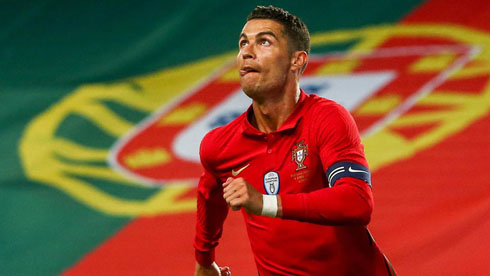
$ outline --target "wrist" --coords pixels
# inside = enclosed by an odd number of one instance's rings
[[[262,210],[261,215],[264,216],[272,217],[276,217],[278,212],[278,199],[277,195],[267,195],[263,194],[262,197]]]
[[[215,259],[215,252],[214,248],[208,251],[201,251],[196,249],[195,252],[195,257],[198,264],[204,267],[208,267],[211,266]]]

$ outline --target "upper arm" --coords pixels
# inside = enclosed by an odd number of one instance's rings
[[[363,148],[358,130],[353,118],[347,110],[338,104],[331,104],[328,112],[323,111],[319,111],[321,119],[317,120],[318,126],[317,143],[321,161],[329,183],[329,186],[333,186],[338,179],[345,177],[351,177],[361,179],[370,185],[370,174],[367,161],[366,161]]]

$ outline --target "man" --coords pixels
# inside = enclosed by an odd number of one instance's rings
[[[222,232],[222,227],[230,205],[232,210],[242,210],[258,271],[261,276],[274,275],[393,275],[392,269],[370,235],[366,227],[370,220],[373,204],[369,171],[356,125],[348,112],[335,102],[315,96],[309,96],[299,88],[299,79],[307,64],[309,51],[309,32],[300,19],[279,8],[259,6],[252,11],[240,35],[237,61],[242,89],[253,101],[249,110],[227,125],[209,132],[202,141],[200,152],[204,171],[198,186],[198,203],[196,235],[194,245],[196,252],[196,275],[230,275],[229,268],[219,268],[215,261],[214,251]]]

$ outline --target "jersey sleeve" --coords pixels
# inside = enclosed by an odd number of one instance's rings
[[[308,193],[288,194],[281,195],[283,218],[332,225],[357,224],[367,225],[369,223],[373,207],[373,199],[370,184],[363,175],[369,172],[368,165],[364,155],[359,133],[352,117],[347,110],[339,105],[332,103],[326,106],[322,106],[312,113],[317,114],[314,123],[310,126],[315,130],[314,137],[325,174],[329,171],[330,177],[326,176],[327,181],[333,179],[332,175],[335,175],[335,183],[329,183],[326,187]],[[358,173],[360,177],[355,174],[336,174],[336,172],[356,171],[360,172],[359,168],[364,168],[365,173]],[[335,168],[339,164],[353,164],[343,170]]]
[[[222,234],[223,224],[228,213],[228,206],[223,197],[222,187],[213,172],[208,160],[209,153],[206,149],[207,140],[203,139],[200,152],[201,158],[201,162],[204,168],[204,171],[200,178],[197,191],[197,211],[196,232],[194,242],[195,253],[196,261],[203,266],[207,266],[211,265],[215,258],[215,247],[217,246]]]
[[[318,131],[316,136],[317,140],[316,142],[324,170],[327,171],[330,166],[337,162],[344,160],[348,160],[368,167],[364,154],[363,146],[361,143],[360,135],[354,120],[348,111],[343,107],[337,104],[333,104],[327,108],[332,109],[328,112],[318,112],[320,117],[316,122]]]

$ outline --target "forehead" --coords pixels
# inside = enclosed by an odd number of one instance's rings
[[[264,32],[270,32],[275,33],[276,37],[283,36],[283,27],[279,22],[269,19],[252,19],[247,22],[244,26],[242,30],[241,35],[246,35],[247,37],[251,37]]]

